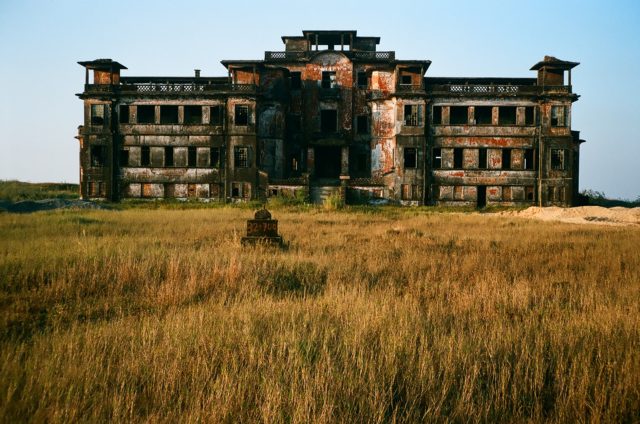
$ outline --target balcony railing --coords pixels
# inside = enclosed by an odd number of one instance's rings
[[[426,92],[444,95],[449,94],[458,95],[533,95],[547,93],[567,94],[571,93],[571,86],[540,86],[536,85],[482,84],[451,84],[449,85],[436,85],[428,86]]]
[[[106,93],[111,92],[129,94],[136,93],[158,95],[183,94],[220,92],[229,91],[247,93],[255,93],[257,90],[257,86],[253,84],[207,84],[185,83],[176,83],[169,82],[165,83],[142,83],[114,85],[103,85],[93,84],[85,85],[85,91],[89,93]]]
[[[418,94],[422,93],[423,94],[425,93],[425,89],[424,87],[419,85],[403,84],[399,84],[396,89],[396,92],[401,93],[411,93]]]
[[[307,51],[265,51],[265,60],[270,61],[293,61],[302,59],[306,59],[315,54],[322,52],[331,51],[329,50],[321,50],[319,51],[313,50]],[[346,55],[351,58],[378,61],[390,61],[395,60],[395,51],[364,51],[334,50],[335,52],[339,52]]]

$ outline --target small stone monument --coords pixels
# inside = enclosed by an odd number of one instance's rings
[[[283,239],[278,233],[278,221],[272,218],[271,213],[264,207],[255,212],[254,219],[247,220],[247,235],[241,238],[242,245],[263,243],[281,246],[283,245]]]

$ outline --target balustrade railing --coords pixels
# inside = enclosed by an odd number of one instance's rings
[[[161,94],[185,94],[211,92],[231,91],[247,93],[255,93],[258,87],[253,84],[208,84],[186,83],[160,82],[154,82],[152,83],[138,83],[115,85],[99,85],[93,84],[85,85],[85,91],[95,93],[117,92],[126,93]]]

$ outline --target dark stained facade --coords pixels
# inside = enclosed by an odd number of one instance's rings
[[[354,31],[303,31],[303,36],[284,36],[285,51],[265,52],[264,60],[224,60],[229,75],[222,77],[202,77],[197,69],[193,77],[122,77],[120,71],[127,68],[110,58],[78,63],[86,68],[85,90],[79,96],[84,102],[84,125],[79,127],[81,196],[87,199],[167,198],[206,199],[223,202],[300,195],[319,203],[329,195],[341,196],[348,202],[388,202],[401,204],[472,205],[574,205],[578,195],[579,133],[571,130],[571,104],[579,98],[571,89],[571,69],[579,64],[548,57],[532,66],[537,78],[425,78],[430,60],[397,60],[393,51],[377,51],[379,37],[361,37]]]

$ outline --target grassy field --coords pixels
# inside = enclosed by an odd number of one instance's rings
[[[183,210],[63,211],[22,215],[0,213],[0,422],[64,422],[83,421],[150,422],[466,422],[470,421],[637,422],[640,411],[640,229],[547,223],[473,214],[434,213],[427,209],[389,209],[331,212],[313,209],[303,213],[282,209],[273,211],[290,249],[241,248],[239,241],[252,210],[235,208]]]

